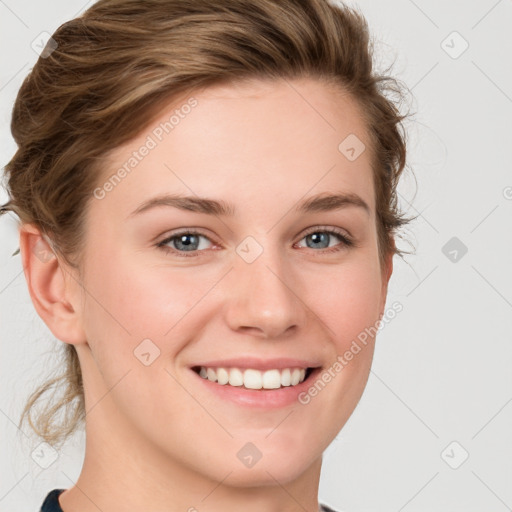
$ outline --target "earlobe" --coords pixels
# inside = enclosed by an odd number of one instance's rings
[[[66,272],[68,272],[38,228],[32,224],[23,224],[20,228],[19,239],[23,268],[30,296],[37,312],[56,338],[69,344],[79,344],[85,342],[85,335],[81,326],[78,298],[78,294],[72,295],[72,290],[66,284]]]

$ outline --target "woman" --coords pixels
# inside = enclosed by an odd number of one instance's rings
[[[386,90],[400,91],[395,80],[374,74],[366,21],[356,11],[321,0],[147,0],[100,0],[81,16],[59,27],[20,90],[13,110],[12,131],[19,148],[6,168],[10,200],[4,207],[20,217],[20,247],[28,288],[37,312],[65,349],[67,366],[60,380],[47,383],[31,397],[22,416],[49,445],[56,446],[85,422],[86,452],[81,474],[74,486],[49,492],[41,511],[266,511],[331,510],[317,502],[322,453],[345,424],[361,397],[370,370],[377,326],[384,312],[397,230],[406,220],[398,209],[395,189],[405,165],[405,139],[398,110],[386,96]],[[66,389],[65,400],[32,420],[33,406],[57,383]],[[64,424],[55,419],[60,406],[68,412]]]

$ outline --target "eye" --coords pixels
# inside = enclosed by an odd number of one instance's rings
[[[172,252],[180,256],[188,257],[192,256],[196,256],[198,251],[206,249],[202,243],[201,245],[200,238],[211,241],[209,238],[197,231],[189,229],[173,235],[166,238],[157,244],[158,247],[167,252]],[[173,247],[168,247],[170,243]],[[192,254],[185,254],[188,252]]]
[[[340,230],[332,228],[315,227],[314,229],[306,233],[302,240],[307,240],[307,248],[317,248],[324,249],[324,252],[334,252],[339,251],[347,247],[350,247],[355,245],[352,239],[345,233]],[[329,246],[330,242],[333,238],[333,236],[342,242],[334,246]]]

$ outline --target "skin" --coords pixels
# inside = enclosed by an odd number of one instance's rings
[[[316,511],[322,454],[352,414],[366,385],[374,348],[373,338],[310,403],[265,410],[243,407],[212,395],[188,368],[196,362],[236,356],[293,357],[316,360],[327,369],[365,328],[374,325],[384,311],[388,282],[392,272],[392,254],[381,267],[378,253],[375,202],[368,135],[357,104],[347,95],[314,79],[272,82],[256,81],[211,87],[193,94],[199,104],[103,199],[92,199],[87,212],[83,273],[80,277],[57,257],[43,263],[32,248],[45,243],[34,225],[21,226],[20,241],[27,282],[37,312],[58,339],[76,346],[84,378],[87,443],[84,466],[76,483],[59,497],[64,512],[145,510],[158,511]],[[203,196],[231,202],[237,211],[231,219],[163,206],[129,217],[145,200],[165,192]],[[369,205],[369,212],[355,205],[328,212],[297,214],[292,209],[302,199],[332,191],[356,194]],[[182,101],[166,106],[152,124],[136,138],[108,155],[100,185],[111,176]],[[196,257],[180,257],[155,245],[178,230],[192,227],[202,230]],[[323,246],[307,245],[306,229],[318,227],[317,233],[335,227],[352,236],[357,246],[347,247],[333,234]],[[349,161],[337,147],[350,134],[356,134],[368,148],[354,161]],[[235,248],[250,235],[264,248],[260,256],[250,264],[238,255]],[[160,355],[147,367],[132,352],[147,337],[160,349]],[[249,441],[261,451],[262,459],[250,469],[244,466],[235,454]],[[168,242],[168,247],[185,252],[179,244]],[[325,246],[341,248],[327,254]]]

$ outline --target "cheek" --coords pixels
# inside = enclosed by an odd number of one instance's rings
[[[328,333],[336,343],[338,353],[342,353],[361,333],[375,325],[379,319],[382,284],[379,268],[375,262],[370,262],[360,259],[349,264],[340,266],[322,276],[316,275],[309,297],[316,305],[315,310],[329,329]]]
[[[332,342],[329,352],[330,367],[324,371],[330,375],[323,375],[328,381],[327,387],[338,405],[327,414],[334,414],[337,420],[325,419],[324,424],[333,426],[333,433],[345,423],[361,396],[365,387],[373,358],[375,335],[380,313],[381,289],[381,281],[380,268],[372,257],[366,260],[363,256],[344,265],[337,266],[320,278],[316,275],[314,293],[309,295],[312,304],[316,304],[315,311],[326,329],[326,333]],[[322,416],[325,412],[316,409],[315,414]],[[319,384],[317,389],[323,389],[323,384]],[[319,407],[319,400],[314,407]]]
[[[87,296],[84,321],[87,338],[99,366],[116,357],[119,374],[134,362],[134,352],[143,340],[150,339],[160,351],[161,359],[174,357],[190,339],[191,333],[198,332],[197,317],[201,315],[207,302],[207,294],[219,278],[215,272],[199,272],[191,268],[173,268],[161,266],[145,266],[135,259],[123,259],[122,255],[110,259],[102,258],[100,253],[89,259],[89,271],[86,284]]]

